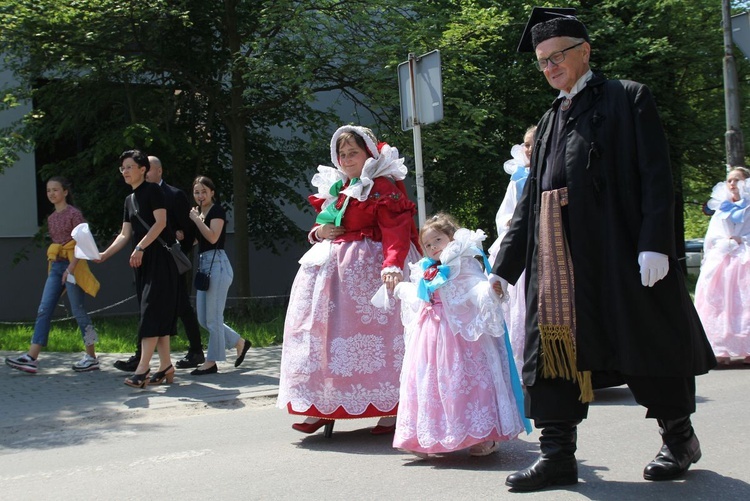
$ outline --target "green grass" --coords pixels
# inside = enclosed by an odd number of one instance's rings
[[[282,343],[285,308],[276,306],[250,310],[228,309],[225,313],[225,321],[244,338],[250,340],[257,348]],[[92,320],[99,336],[99,341],[96,346],[97,352],[108,353],[127,353],[133,351],[137,333],[138,315],[121,316],[93,317]],[[74,319],[60,322],[53,322],[46,351],[55,352],[79,352],[84,350],[80,332]],[[33,323],[26,324],[0,324],[0,351],[24,351],[28,349],[33,332]],[[171,350],[176,351],[187,351],[188,345],[181,322],[178,319],[178,335],[171,338]],[[208,341],[208,332],[201,329],[204,347]]]

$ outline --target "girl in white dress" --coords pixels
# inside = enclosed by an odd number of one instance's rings
[[[745,364],[750,364],[750,310],[747,306],[750,302],[750,185],[748,181],[750,174],[747,168],[739,167],[729,171],[726,182],[717,183],[707,207],[714,210],[704,241],[704,257],[695,291],[695,306],[720,367],[729,365],[732,357],[741,358]]]

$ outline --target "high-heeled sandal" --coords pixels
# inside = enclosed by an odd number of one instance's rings
[[[311,423],[304,423],[306,422],[292,424],[292,428],[303,433],[309,434],[313,433],[325,425],[324,436],[330,439],[335,421],[336,420],[324,419],[319,419],[318,421]]]
[[[141,374],[134,374],[130,377],[125,379],[124,384],[136,388],[145,388],[149,383],[148,376],[150,372],[150,369],[147,369],[147,371]]]
[[[161,384],[165,379],[167,384],[171,384],[174,380],[175,370],[171,364],[164,370],[156,372],[151,376],[149,384]]]

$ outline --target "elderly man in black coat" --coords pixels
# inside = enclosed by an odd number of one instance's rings
[[[589,70],[591,48],[586,27],[573,16],[574,9],[535,8],[519,46],[519,52],[535,52],[537,67],[560,95],[539,122],[528,181],[493,269],[492,284],[501,293],[507,282],[515,283],[525,268],[527,308],[523,379],[526,387],[526,413],[541,431],[540,456],[530,467],[509,476],[505,484],[516,490],[532,491],[552,485],[577,484],[576,438],[578,424],[586,418],[594,387],[626,383],[640,405],[647,407],[646,417],[657,419],[664,444],[643,472],[647,480],[667,480],[680,477],[702,454],[689,417],[695,410],[695,375],[704,374],[717,364],[686,288],[676,256],[674,228],[674,198],[667,143],[651,93],[642,83],[609,80]]]

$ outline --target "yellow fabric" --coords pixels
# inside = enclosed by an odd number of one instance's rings
[[[88,294],[95,297],[100,288],[100,284],[91,271],[86,260],[78,260],[73,274],[77,284]],[[53,262],[61,258],[70,261],[74,258],[75,240],[71,240],[64,245],[55,243],[51,244],[47,250],[48,266],[48,274]]]
[[[585,403],[594,400],[590,371],[581,372],[577,370],[576,354],[576,328],[573,265],[562,222],[561,207],[567,205],[567,187],[562,189],[543,192],[542,197],[539,239],[538,266],[538,312],[540,336],[541,375],[545,378],[561,378],[578,383],[581,392],[579,400]]]

